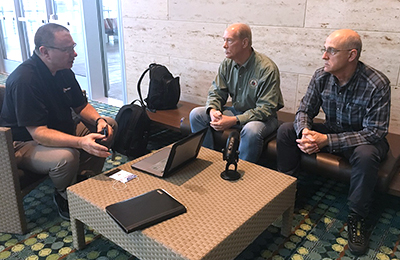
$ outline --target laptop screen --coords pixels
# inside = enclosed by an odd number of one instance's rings
[[[193,138],[182,144],[177,146],[175,150],[175,155],[169,155],[174,157],[173,158],[173,159],[170,166],[168,167],[168,171],[170,171],[174,169],[192,158],[196,158],[199,148],[200,150],[201,142],[202,144],[201,139],[203,139],[204,134],[198,134]]]
[[[197,156],[205,136],[206,128],[196,133],[190,135],[178,141],[171,146],[173,147],[166,147],[145,158],[143,158],[131,165],[132,168],[146,172],[155,175],[159,177],[165,177],[187,162],[194,160]],[[167,162],[164,168],[161,163],[167,161]]]

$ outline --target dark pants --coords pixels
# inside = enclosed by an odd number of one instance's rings
[[[368,215],[370,206],[372,199],[378,176],[378,171],[382,160],[386,157],[389,147],[386,139],[384,139],[373,145],[361,145],[344,151],[338,155],[343,156],[348,159],[351,166],[352,166],[348,199],[349,201],[349,208],[363,217]],[[279,127],[277,135],[277,166],[279,171],[288,174],[293,175],[299,170],[302,151],[297,146],[296,139],[298,139],[292,123],[284,123]],[[329,134],[328,129],[322,124],[313,124],[312,129],[320,133]],[[320,152],[328,152],[323,150]]]

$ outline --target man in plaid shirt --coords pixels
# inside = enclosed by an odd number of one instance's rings
[[[285,173],[293,175],[298,171],[301,153],[313,154],[321,151],[340,154],[346,157],[352,166],[349,195],[348,196],[350,213],[348,217],[349,250],[356,255],[366,254],[368,247],[370,232],[366,219],[368,215],[381,161],[385,158],[389,148],[386,138],[390,119],[390,83],[387,77],[379,71],[359,61],[362,45],[360,37],[356,32],[348,29],[344,29],[336,31],[329,35],[322,50],[325,65],[315,72],[310,82],[306,93],[300,103],[294,123],[285,123],[278,129],[277,142],[278,170]],[[313,123],[313,119],[319,112],[321,107],[325,115],[325,122],[321,124]]]

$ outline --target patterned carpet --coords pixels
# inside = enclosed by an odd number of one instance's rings
[[[269,227],[235,259],[237,260],[254,259],[294,260],[309,259],[315,260],[322,259],[377,259],[381,260],[392,259],[400,259],[400,204],[398,198],[389,195],[377,194],[373,212],[377,224],[374,229],[371,239],[370,248],[367,255],[357,258],[350,253],[347,247],[347,232],[346,221],[348,212],[346,202],[348,185],[320,177],[303,175],[299,179],[299,196],[296,204],[292,235],[287,238],[280,235],[280,223],[279,219]],[[56,212],[52,199],[54,189],[50,180],[46,180],[24,198],[24,207],[28,222],[29,233],[25,235],[17,235],[0,232],[0,259],[52,260],[57,259],[111,259],[120,260],[137,258],[129,254],[88,227],[86,229],[86,237],[87,245],[85,249],[77,251],[72,247],[72,237],[70,229],[70,223],[61,219]],[[181,138],[180,134],[166,129],[153,127],[148,148],[151,150],[160,148]],[[115,116],[118,108],[95,102],[91,102],[102,115]],[[123,156],[118,156],[116,161],[107,160],[103,170],[110,169],[126,162],[127,158]]]

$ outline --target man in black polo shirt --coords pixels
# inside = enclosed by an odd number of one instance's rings
[[[109,148],[113,140],[113,133],[117,126],[114,119],[101,117],[98,113],[87,101],[71,69],[77,53],[73,50],[76,45],[71,36],[68,29],[60,25],[50,23],[40,27],[34,37],[35,47],[33,55],[27,60],[18,66],[8,77],[6,83],[6,91],[0,119],[0,126],[11,127],[13,136],[16,160],[19,168],[41,174],[48,174],[54,183],[55,189],[54,199],[61,217],[65,219],[69,219],[66,188],[75,183],[79,174],[89,171],[96,174],[101,172],[106,157],[110,155]],[[79,115],[81,122],[75,123],[72,111]]]

